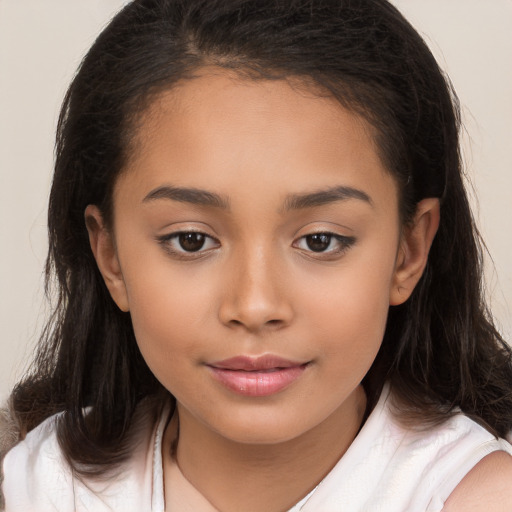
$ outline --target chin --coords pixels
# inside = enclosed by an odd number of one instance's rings
[[[267,416],[263,414],[257,418],[252,417],[238,421],[231,420],[228,425],[225,423],[214,427],[218,434],[227,439],[233,442],[242,444],[265,445],[274,445],[288,442],[298,438],[312,427],[302,425],[301,420],[294,418],[287,419],[281,418],[279,419],[275,417],[271,419]]]

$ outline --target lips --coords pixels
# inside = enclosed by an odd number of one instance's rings
[[[228,389],[238,394],[255,397],[269,396],[284,390],[301,377],[309,364],[289,360],[273,355],[265,355],[257,357],[240,356],[208,364],[214,378]]]

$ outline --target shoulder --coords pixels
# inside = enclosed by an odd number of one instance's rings
[[[57,489],[63,501],[62,505],[68,502],[72,503],[73,496],[72,473],[59,446],[56,432],[58,419],[58,414],[46,420],[28,434],[25,439],[16,444],[5,456],[2,464],[3,474],[2,490],[6,502],[11,510],[30,510],[34,503],[40,503],[44,511],[47,499],[48,489]],[[67,510],[64,506],[61,510]]]
[[[62,413],[49,418],[27,434],[26,438],[14,446],[6,455],[3,462],[3,470],[4,478],[2,487],[6,509],[10,512],[25,512],[31,510],[42,512],[83,512],[87,511],[104,512],[115,510],[126,512],[137,512],[151,509],[153,478],[153,460],[155,456],[155,426],[152,417],[144,417],[137,429],[130,457],[118,468],[99,477],[77,474],[68,462],[65,454],[61,448],[58,437],[58,424]]]
[[[512,508],[512,457],[509,453],[502,451],[496,451],[483,458],[462,480],[455,489],[446,502],[443,512],[473,512],[484,510],[491,512],[509,512]]]
[[[507,440],[496,438],[493,434],[464,414],[458,413],[440,424],[425,430],[410,430],[404,426],[399,449],[403,454],[402,460],[410,469],[413,465],[419,476],[416,487],[412,490],[415,502],[420,503],[426,509],[447,512],[468,512],[486,510],[490,512],[512,511],[512,447]]]

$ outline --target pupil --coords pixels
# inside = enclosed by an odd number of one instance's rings
[[[315,252],[321,252],[325,250],[329,247],[331,240],[331,235],[325,234],[314,234],[306,237],[306,242],[309,249]]]
[[[205,236],[200,233],[183,233],[179,235],[179,242],[181,247],[186,251],[191,252],[195,252],[201,249],[205,242]]]

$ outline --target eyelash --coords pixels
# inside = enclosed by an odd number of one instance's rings
[[[220,241],[202,231],[186,230],[165,235],[157,238],[158,243],[162,245],[166,251],[174,257],[184,260],[195,260],[207,256],[210,251],[220,246]],[[339,235],[328,231],[320,231],[303,235],[293,242],[292,246],[300,250],[304,253],[311,257],[319,259],[328,259],[339,256],[345,253],[356,241],[355,237]],[[203,244],[196,250],[185,250],[182,245],[183,240],[179,238],[191,235],[204,238]],[[323,243],[328,243],[327,249],[335,242],[337,247],[333,249],[316,251],[309,246],[308,239],[313,237],[326,238]],[[300,242],[307,244],[308,248],[300,247]],[[204,245],[211,245],[213,242],[214,246],[204,249]]]
[[[339,235],[335,233],[324,231],[310,233],[299,238],[297,242],[294,242],[293,246],[300,249],[310,257],[321,259],[327,259],[343,255],[350,247],[354,245],[356,241],[355,237]],[[337,247],[333,249],[316,251],[310,247],[304,248],[299,247],[299,242],[304,242],[308,244],[307,239],[313,237],[326,237],[328,240],[328,246],[329,248],[334,241],[337,245]]]
[[[157,238],[158,243],[160,243],[168,253],[177,258],[185,260],[199,259],[207,255],[214,247],[209,247],[204,250],[204,245],[214,242],[216,246],[220,246],[220,242],[213,237],[201,231],[189,230],[184,230],[165,235]],[[195,251],[188,251],[182,247],[179,238],[187,235],[194,235],[204,237],[204,244]],[[174,247],[175,241],[179,247],[179,248]]]

